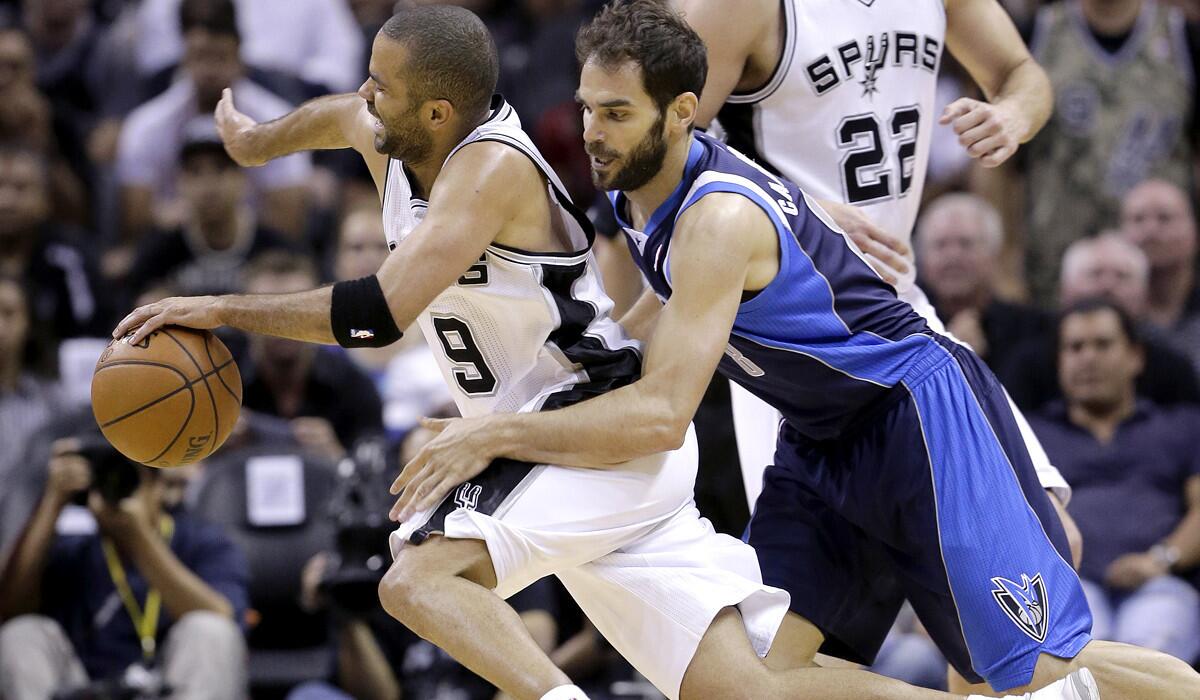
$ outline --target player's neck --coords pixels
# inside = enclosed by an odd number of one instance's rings
[[[1142,0],[1084,0],[1081,4],[1082,11],[1087,22],[1092,29],[1102,35],[1118,35],[1129,31],[1133,26],[1141,10]]]
[[[430,193],[439,174],[451,152],[458,146],[475,127],[464,130],[457,130],[443,142],[435,141],[429,156],[420,161],[404,161],[404,165],[410,177],[410,185],[416,185],[413,195],[428,200]]]
[[[632,222],[636,228],[642,229],[658,207],[670,197],[683,178],[693,137],[689,134],[686,138],[670,146],[659,171],[647,184],[637,190],[624,192],[631,205],[629,213],[632,217]]]
[[[1184,259],[1177,264],[1167,269],[1162,268],[1152,271],[1149,281],[1149,307],[1148,316],[1153,324],[1165,328],[1171,328],[1181,319],[1194,283],[1194,260]]]

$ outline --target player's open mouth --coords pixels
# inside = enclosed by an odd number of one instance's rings
[[[375,118],[372,127],[376,134],[382,135],[386,131],[385,127],[382,122],[380,118]]]
[[[607,168],[616,158],[600,158],[596,156],[592,156],[591,159],[592,168],[596,170],[601,170]]]

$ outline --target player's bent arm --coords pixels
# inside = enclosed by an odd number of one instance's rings
[[[464,147],[447,162],[432,189],[427,216],[387,259],[375,276],[354,282],[361,288],[377,284],[376,295],[365,300],[387,304],[379,313],[388,315],[397,330],[408,327],[433,299],[457,280],[480,256],[524,203],[544,194],[544,180],[527,158],[517,150],[496,142],[479,142]],[[224,324],[247,332],[325,344],[340,342],[333,324],[334,287],[325,287],[303,292],[275,295],[232,295],[217,297],[171,298],[136,309],[119,324],[113,335],[118,338],[137,328],[130,341],[134,343],[163,325],[179,325],[196,328],[214,328]]]
[[[649,342],[657,325],[657,322],[663,308],[663,304],[658,298],[653,289],[647,288],[629,310],[618,319],[618,323],[626,332],[630,336],[645,343]]]
[[[1008,14],[996,0],[946,0],[947,27],[946,32],[947,46],[951,53],[966,69],[993,105],[1007,107],[1019,122],[1015,125],[1016,137],[1021,144],[1035,136],[1048,119],[1052,108],[1052,89],[1049,79],[1030,54]]]
[[[716,117],[726,100],[736,89],[748,60],[774,14],[779,12],[779,3],[772,0],[676,0],[676,4],[693,30],[704,40],[707,50],[708,72],[695,121],[696,126],[707,128]]]
[[[726,346],[745,286],[755,238],[744,234],[756,226],[769,227],[766,217],[749,201],[735,195],[713,194],[690,208],[678,222],[671,252],[672,297],[665,303],[646,351],[642,378],[630,385],[567,408],[539,413],[496,416],[498,434],[497,455],[528,461],[590,467],[619,464],[629,460],[679,447]]]

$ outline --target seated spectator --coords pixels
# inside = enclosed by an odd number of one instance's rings
[[[382,348],[358,348],[347,350],[348,355],[360,368],[371,376],[384,402],[384,424],[390,438],[399,438],[414,427],[422,416],[428,416],[441,411],[452,404],[452,399],[433,353],[419,328],[415,326],[407,330],[402,340]],[[388,254],[381,216],[377,205],[355,207],[345,216],[340,227],[334,263],[335,278],[339,280],[350,280],[376,274]]]
[[[81,236],[54,222],[52,218],[49,163],[42,153],[33,149],[16,146],[0,147],[0,273],[29,280],[34,324],[51,332],[55,340],[84,335],[107,335],[109,328],[99,299],[95,293],[95,275],[88,259],[77,244]]]
[[[1146,318],[1156,337],[1189,356],[1200,372],[1200,288],[1196,284],[1197,242],[1196,222],[1190,199],[1185,191],[1164,180],[1149,180],[1132,189],[1122,201],[1122,233],[1126,239],[1140,247],[1148,258],[1150,269]]]
[[[1060,298],[1064,308],[1083,299],[1105,298],[1129,313],[1139,327],[1146,323],[1149,265],[1142,251],[1116,233],[1106,233],[1099,236],[1076,241],[1068,249],[1062,263]],[[1030,339],[1013,349],[1011,357],[1001,359],[998,375],[1018,406],[1027,411],[1033,411],[1062,396],[1057,371],[1057,349],[1051,332],[1042,337]],[[1137,379],[1137,393],[1162,405],[1182,403],[1200,403],[1200,385],[1189,358],[1150,336],[1144,336],[1145,370]]]
[[[1163,651],[1191,663],[1200,653],[1200,592],[1179,576],[1200,564],[1200,411],[1194,408],[1165,408],[1136,394],[1135,380],[1147,361],[1129,314],[1112,302],[1086,301],[1065,310],[1059,322],[1059,367],[1064,399],[1030,420],[1049,456],[1075,490],[1069,509],[1081,530],[1085,544],[1080,572],[1093,614],[1093,634],[1100,639],[1120,641]]]
[[[80,162],[79,145],[63,134],[70,131],[62,125],[65,114],[57,114],[50,100],[41,91],[36,83],[36,66],[33,47],[28,36],[21,29],[0,27],[0,144],[14,144],[46,154],[53,177],[50,184],[56,215],[59,220],[82,225],[87,222],[87,196],[79,176],[87,170],[86,163]],[[62,158],[63,154],[71,154],[75,162],[69,163]]]
[[[279,86],[292,93],[289,97],[302,99],[332,92],[352,92],[361,82],[360,64],[365,42],[346,0],[236,0],[238,31],[245,39],[243,54],[247,64],[262,73],[275,74]],[[139,43],[137,47],[138,66],[144,75],[152,75],[171,68],[185,53],[186,36],[181,35],[177,18],[182,0],[143,0],[139,9]]]
[[[245,694],[246,650],[240,625],[246,606],[246,564],[241,554],[221,530],[180,513],[166,515],[162,508],[162,485],[159,470],[131,465],[140,480],[131,494],[112,504],[92,478],[97,465],[79,453],[79,439],[55,442],[46,487],[0,579],[0,616],[7,621],[0,630],[0,693],[11,699],[45,698],[95,682],[119,679],[135,664],[158,665],[164,680],[182,696],[228,700]],[[75,534],[55,532],[62,511],[83,492],[98,530]]]
[[[184,295],[225,294],[240,290],[243,285],[242,274],[247,261],[267,250],[285,248],[290,245],[281,235],[259,225],[253,209],[243,201],[247,178],[246,172],[237,166],[224,150],[211,116],[201,115],[193,119],[185,129],[181,150],[178,188],[183,205],[183,224],[170,232],[149,236],[141,241],[128,280],[128,288],[139,293],[152,283],[165,282]]]
[[[52,381],[37,369],[37,363],[48,355],[39,352],[31,313],[29,296],[23,284],[15,278],[0,275],[0,437],[0,482],[12,487],[12,474],[21,464],[30,440],[55,414],[61,407],[60,393]]]
[[[993,284],[1000,267],[1000,255],[1004,237],[1000,215],[984,199],[969,194],[946,194],[927,205],[917,228],[916,248],[918,274],[940,318],[944,320],[949,331],[968,344],[994,369],[1024,340],[1045,335],[1049,323],[1044,314],[1034,307],[1011,304],[995,298]]]
[[[156,208],[164,220],[172,217],[165,211],[175,195],[174,186],[185,128],[195,115],[212,113],[224,88],[232,87],[239,109],[259,121],[274,119],[290,111],[291,105],[243,76],[239,37],[231,0],[184,0],[179,14],[186,43],[180,78],[165,92],[133,111],[123,125],[117,149],[116,176],[120,184],[125,236],[134,241],[154,225]],[[247,172],[262,223],[289,236],[300,237],[305,222],[305,185],[312,171],[309,154],[293,154]]]
[[[336,461],[342,458],[358,439],[382,433],[382,402],[372,382],[339,348],[325,348],[287,339],[253,335],[250,339],[249,362],[241,365],[244,388],[243,404],[246,408],[289,419],[296,438],[303,447],[324,458]],[[246,292],[252,294],[284,294],[315,288],[320,281],[314,264],[305,256],[274,250],[265,254],[252,262],[246,273]]]

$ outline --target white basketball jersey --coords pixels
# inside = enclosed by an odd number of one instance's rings
[[[889,232],[909,239],[915,221],[927,166],[932,126],[939,115],[934,113],[936,79],[945,36],[945,9],[941,0],[783,0],[785,42],[781,59],[768,83],[753,93],[731,95],[718,117],[729,144],[792,181],[811,196],[862,206],[873,221]]]
[[[641,349],[609,316],[613,304],[605,294],[591,248],[593,237],[590,222],[571,202],[561,182],[525,134],[514,110],[497,96],[489,118],[462,141],[446,159],[452,158],[462,146],[479,141],[497,141],[519,150],[537,166],[547,181],[547,192],[576,252],[556,253],[524,251],[492,243],[480,259],[421,313],[419,323],[463,416],[557,408],[635,381],[641,374]],[[414,196],[402,162],[389,160],[383,200],[384,226],[389,248],[395,250],[423,219],[429,203]]]

